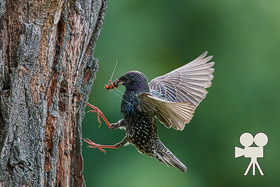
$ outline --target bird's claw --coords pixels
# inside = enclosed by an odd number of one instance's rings
[[[88,144],[89,144],[88,147],[93,149],[96,148],[100,151],[103,152],[104,152],[105,155],[106,153],[106,152],[103,148],[102,150],[102,145],[97,144],[93,142],[88,138],[84,139],[83,137],[83,141]]]
[[[99,127],[101,126],[101,122],[100,117],[103,119],[108,127],[111,128],[110,124],[102,112],[103,111],[101,111],[96,107],[88,103],[85,104],[93,110],[89,110],[88,112],[96,113],[97,115],[97,122],[99,123]]]
[[[106,154],[106,151],[103,149],[97,146],[87,146],[90,148],[96,148],[100,151],[105,153],[103,154]]]
[[[103,113],[98,109],[93,109],[95,110],[90,110],[87,112],[97,113],[97,121],[99,124],[99,129],[101,125],[100,115],[102,115],[99,113]]]

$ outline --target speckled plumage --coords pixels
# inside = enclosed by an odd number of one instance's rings
[[[126,79],[122,82],[127,82],[128,78],[130,83],[124,83],[126,90],[124,94],[121,106],[121,112],[124,117],[121,123],[126,130],[126,138],[127,142],[131,143],[139,152],[148,156],[153,157],[164,163],[178,168],[185,172],[187,167],[179,161],[165,146],[158,137],[156,120],[156,116],[154,112],[143,111],[139,105],[138,96],[140,94],[149,92],[148,81],[146,77],[143,73],[136,71],[132,71],[125,74],[118,79],[119,80]]]
[[[156,117],[168,128],[172,127],[177,130],[183,130],[186,124],[192,119],[194,110],[205,97],[207,93],[206,88],[211,86],[212,75],[214,62],[207,63],[212,57],[206,57],[207,51],[196,59],[184,66],[162,76],[154,78],[149,84],[146,77],[143,73],[136,71],[130,71],[123,75],[105,88],[111,89],[123,84],[126,88],[121,105],[121,112],[124,118],[115,123],[109,124],[102,112],[92,105],[88,104],[93,110],[91,111],[98,113],[105,121],[109,128],[125,128],[127,134],[122,141],[112,146],[106,146],[93,143],[89,140],[84,141],[89,144],[91,148],[97,148],[101,151],[105,151],[101,148],[119,148],[128,143],[134,145],[138,151],[146,155],[157,159],[165,164],[178,168],[185,173],[187,168],[176,156],[171,153],[161,141],[158,136],[157,129]]]
[[[158,139],[157,132],[157,130],[154,119],[143,112],[137,112],[136,114],[132,114],[128,115],[124,118],[124,123],[127,128],[126,129],[126,134],[128,138],[129,136],[129,142],[133,144],[141,153],[151,156],[152,152],[152,146],[155,140]]]

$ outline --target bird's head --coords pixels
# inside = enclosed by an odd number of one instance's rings
[[[105,86],[105,89],[109,90],[110,89],[116,88],[121,85],[125,86],[127,88],[125,89],[137,91],[148,92],[149,90],[147,77],[141,72],[137,71],[130,71],[121,76],[117,79],[112,82],[109,81],[109,84]]]

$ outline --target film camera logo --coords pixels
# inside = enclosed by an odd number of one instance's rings
[[[253,167],[253,175],[255,175],[255,167],[257,166],[258,169],[261,175],[263,176],[264,174],[259,164],[258,163],[257,158],[263,158],[264,156],[264,146],[268,143],[268,139],[267,135],[263,133],[259,133],[254,136],[256,137],[253,137],[253,135],[249,133],[243,133],[240,137],[240,143],[245,147],[243,148],[235,147],[235,158],[237,158],[243,156],[245,157],[243,158],[251,158],[251,160],[244,174],[246,176],[251,167]],[[251,147],[254,142],[257,147]]]

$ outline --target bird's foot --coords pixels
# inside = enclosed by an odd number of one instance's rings
[[[106,151],[102,148],[108,148],[117,149],[117,147],[113,145],[103,145],[97,144],[93,142],[89,139],[87,138],[88,139],[83,139],[84,142],[87,143],[89,148],[94,148],[92,149],[96,148],[100,151],[106,153]]]
[[[97,115],[97,120],[99,124],[99,128],[101,126],[100,115],[101,117],[105,122],[106,124],[109,128],[112,128],[110,124],[104,115],[101,111],[102,110],[100,110],[96,107],[90,104],[91,103],[86,103],[86,105],[90,107],[92,110],[87,111],[89,112],[96,113]]]

